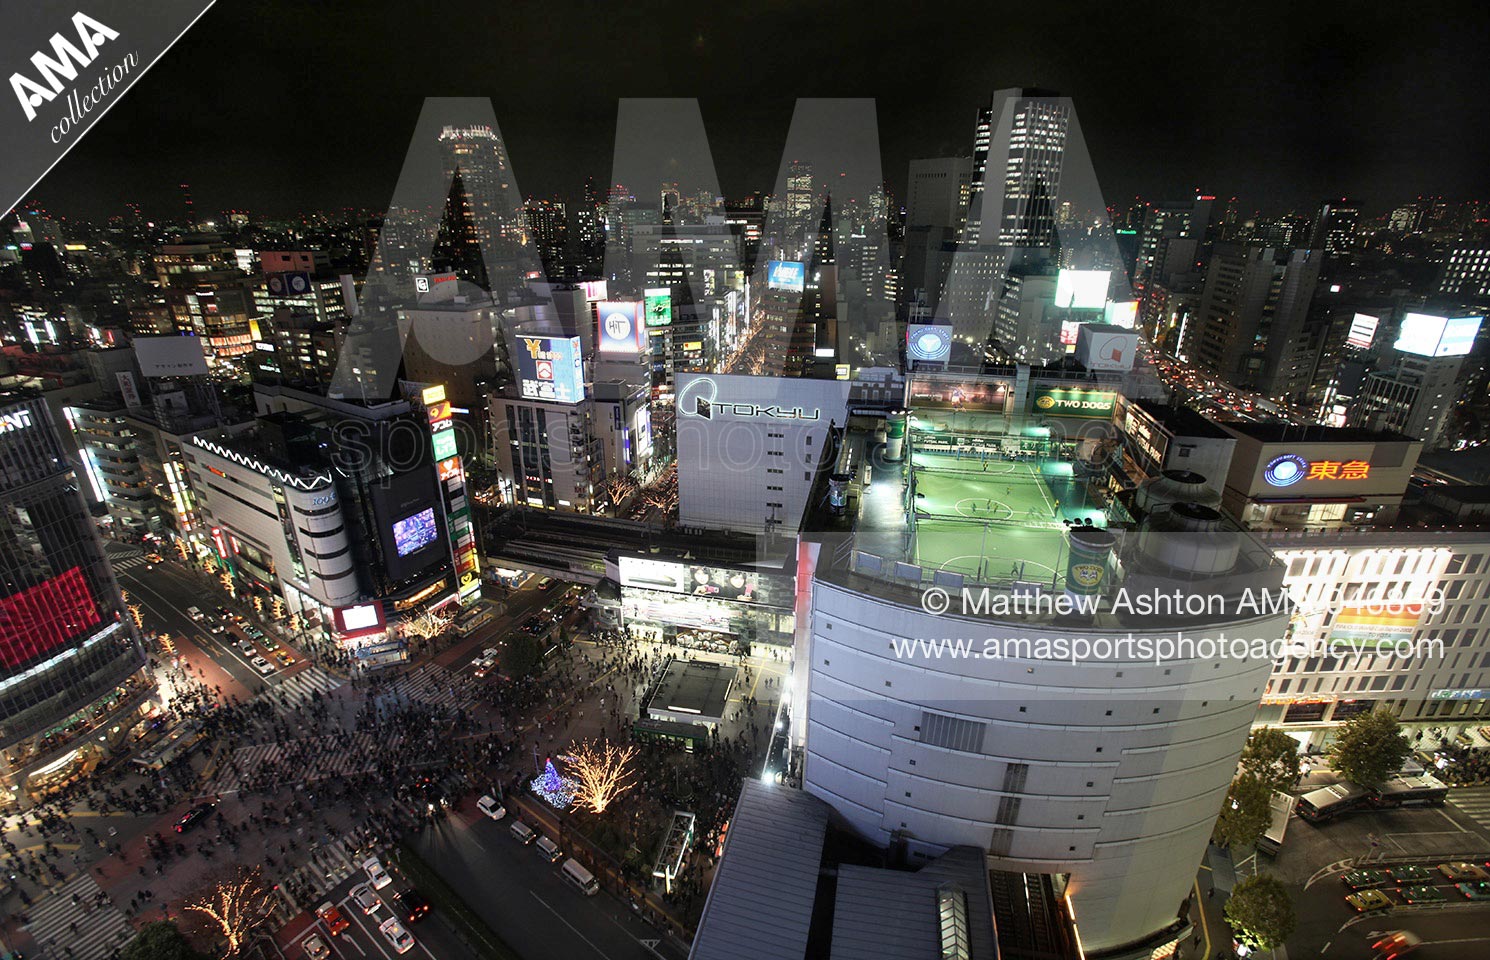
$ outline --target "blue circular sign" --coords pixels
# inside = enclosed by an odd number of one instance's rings
[[[1283,454],[1271,460],[1264,469],[1263,476],[1267,483],[1276,487],[1287,487],[1299,482],[1307,475],[1309,464],[1307,460],[1297,454]]]

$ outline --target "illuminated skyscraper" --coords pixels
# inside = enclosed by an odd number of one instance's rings
[[[1059,190],[1071,112],[1070,101],[1052,91],[1012,88],[998,91],[990,106],[979,111],[975,132],[972,182],[964,240],[969,243],[1020,246],[1048,246],[1055,241],[1054,209]]]
[[[147,711],[155,688],[144,668],[145,659],[104,553],[102,543],[56,433],[47,404],[41,398],[0,397],[0,759],[0,797],[8,802],[27,801],[97,765],[112,748],[126,743]]]

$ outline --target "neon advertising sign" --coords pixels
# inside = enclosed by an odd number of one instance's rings
[[[1269,461],[1263,471],[1263,479],[1270,485],[1276,487],[1288,487],[1302,481],[1324,480],[1329,481],[1357,481],[1369,479],[1370,464],[1363,460],[1340,461],[1332,460],[1319,460],[1311,461],[1299,455],[1290,453],[1278,456]]]

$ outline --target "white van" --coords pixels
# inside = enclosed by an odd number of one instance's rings
[[[563,855],[562,851],[556,842],[545,836],[540,836],[537,841],[536,846],[538,853],[550,863],[558,861]]]
[[[523,844],[528,844],[533,842],[537,835],[533,830],[520,820],[513,822],[509,829],[510,835]]]
[[[192,621],[200,622],[204,620],[204,616],[201,610],[197,606],[192,606],[187,608],[186,612]]]
[[[562,873],[565,879],[587,896],[598,894],[598,884],[593,874],[575,860],[571,858],[566,860],[562,867]]]

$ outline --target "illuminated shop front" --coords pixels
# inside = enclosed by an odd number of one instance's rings
[[[614,555],[607,560],[608,577],[620,585],[620,608],[624,626],[636,637],[718,651],[721,646],[756,643],[790,646],[795,627],[793,578],[790,572],[761,570],[656,556]]]

